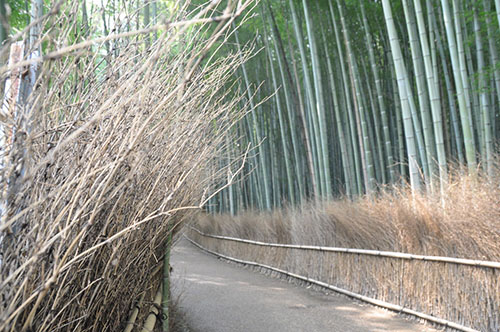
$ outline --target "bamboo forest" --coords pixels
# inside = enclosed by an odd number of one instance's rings
[[[450,169],[463,164],[469,173],[483,172],[492,176],[495,166],[495,154],[499,132],[500,72],[498,54],[499,31],[496,7],[489,1],[262,1],[254,19],[234,33],[234,49],[250,43],[259,52],[238,70],[248,102],[257,110],[244,118],[235,130],[235,135],[242,138],[232,149],[235,155],[243,153],[248,143],[254,147],[240,181],[219,194],[211,205],[214,209],[233,212],[250,207],[269,209],[282,206],[284,202],[294,205],[314,198],[329,199],[342,196],[353,198],[375,193],[385,185],[408,183],[413,190],[439,194],[448,181]]]
[[[150,332],[427,331],[500,332],[500,0],[0,0],[0,332]]]

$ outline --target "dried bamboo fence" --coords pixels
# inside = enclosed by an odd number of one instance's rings
[[[80,35],[80,1],[51,1],[53,8],[39,21],[44,30],[31,48],[44,43],[44,56],[36,56],[28,49],[20,60],[0,68],[0,79],[11,77],[12,84],[32,65],[38,64],[37,84],[25,84],[21,91],[32,89],[14,109],[10,102],[8,111],[0,113],[0,129],[16,128],[11,143],[0,146],[0,202],[4,207],[0,220],[0,332],[59,331],[90,332],[123,331],[128,316],[135,322],[134,330],[144,322],[154,323],[148,312],[134,310],[134,301],[154,299],[161,279],[161,268],[167,240],[183,221],[205,204],[206,193],[225,184],[226,164],[219,163],[222,157],[226,160],[226,141],[233,137],[233,126],[247,112],[239,94],[228,95],[234,82],[232,75],[250,54],[231,53],[217,59],[213,52],[231,36],[231,23],[254,4],[253,0],[233,2],[214,0],[195,8],[193,12],[175,11],[153,27],[131,31],[125,26],[104,36]],[[29,26],[0,48],[0,54],[13,40],[32,37]],[[151,44],[148,40],[154,31],[159,37]],[[125,0],[119,17],[129,9]],[[106,42],[112,42],[113,53],[106,50]],[[236,156],[230,166],[240,163]]]
[[[485,261],[433,256],[426,256],[384,251],[268,243],[206,234],[194,228],[189,228],[188,233],[189,238],[198,245],[209,251],[238,262],[263,267],[322,286],[369,303],[422,318],[460,331],[500,331],[500,284],[499,280],[500,262]]]

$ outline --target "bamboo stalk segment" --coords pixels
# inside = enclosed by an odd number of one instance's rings
[[[288,244],[268,243],[238,238],[206,234],[191,226],[190,227],[191,229],[199,233],[200,235],[216,239],[232,241],[267,247],[275,247],[295,249],[310,250],[325,251],[346,253],[397,258],[403,259],[429,261],[450,263],[497,269],[500,269],[500,262],[476,260],[438,256],[429,256],[387,251],[370,250],[350,248],[329,247],[305,245],[294,245]]]
[[[145,293],[143,293],[140,298],[138,302],[134,307],[131,314],[126,326],[124,332],[131,332],[133,329],[135,325],[136,320],[140,309],[142,305],[145,295]]]
[[[158,315],[160,314],[160,307],[162,296],[162,286],[160,285],[153,302],[150,308],[150,312],[147,318],[141,331],[142,332],[152,332],[154,329]]]

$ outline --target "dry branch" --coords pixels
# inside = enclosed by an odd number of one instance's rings
[[[50,27],[41,37],[46,43],[46,55],[36,59],[27,59],[0,70],[4,73],[39,61],[40,68],[37,83],[29,98],[7,119],[23,137],[22,145],[13,145],[2,151],[6,164],[0,171],[2,186],[6,187],[15,178],[20,188],[8,201],[9,208],[0,221],[0,331],[123,331],[132,310],[132,304],[147,292],[156,291],[161,280],[159,270],[169,232],[177,232],[183,221],[200,208],[206,193],[216,189],[219,159],[224,153],[226,136],[231,136],[231,127],[246,111],[239,108],[239,96],[229,97],[225,90],[242,60],[239,54],[229,54],[223,58],[198,61],[206,53],[204,41],[212,34],[211,22],[230,22],[254,1],[239,1],[228,7],[224,15],[211,17],[213,8],[221,5],[221,1],[212,1],[190,16],[180,13],[176,21],[137,31],[126,31],[87,41],[68,39],[77,22],[72,19],[78,7],[72,2],[58,2],[59,10],[43,17],[43,26]],[[164,32],[151,46],[145,47],[140,35],[156,30]],[[120,47],[119,54],[98,55],[105,51],[104,42],[112,40]],[[182,47],[182,41],[194,35],[204,36],[188,47]],[[188,82],[181,68],[187,63],[204,64],[192,66]],[[138,312],[135,322],[143,322],[145,315]],[[224,42],[228,35],[220,34],[219,41]],[[179,89],[185,91],[179,99]]]

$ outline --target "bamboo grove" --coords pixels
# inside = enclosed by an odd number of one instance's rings
[[[208,210],[234,213],[245,208],[270,209],[287,204],[295,205],[311,199],[330,199],[341,196],[353,198],[376,193],[384,185],[408,184],[415,191],[439,194],[446,186],[451,165],[462,165],[469,174],[491,174],[494,168],[495,146],[500,134],[499,112],[500,98],[500,64],[498,59],[500,0],[400,0],[396,1],[346,0],[317,1],[297,0],[262,0],[253,20],[239,28],[233,39],[233,50],[251,45],[260,51],[239,70],[240,89],[246,91],[247,101],[254,109],[239,124],[234,132],[239,139],[232,144],[232,154],[227,154],[227,165],[249,144],[254,147],[245,169],[234,183],[209,202]]]

